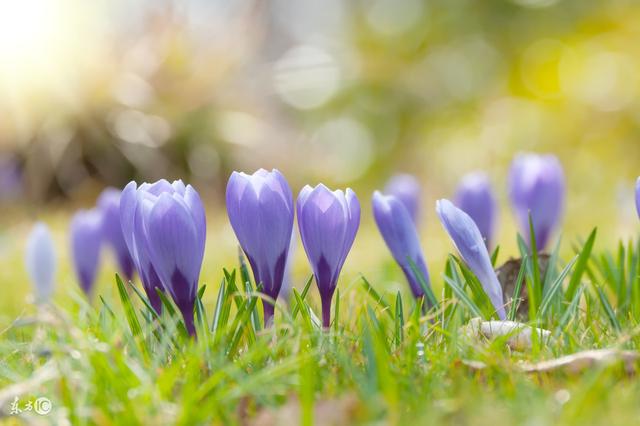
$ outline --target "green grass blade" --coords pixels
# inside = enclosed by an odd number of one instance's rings
[[[576,262],[579,255],[576,255],[565,267],[561,272],[556,279],[551,285],[541,303],[538,318],[542,318],[546,315],[554,300],[556,295],[559,291],[562,286],[564,280]]]
[[[118,289],[119,295],[124,307],[125,313],[131,332],[134,337],[137,337],[143,332],[136,314],[135,308],[134,308],[128,293],[121,279],[116,273],[115,278]]]
[[[526,256],[522,258],[520,268],[517,277],[512,298],[510,309],[507,318],[512,321],[516,319],[517,311],[520,304],[520,297],[524,280],[526,269],[526,264],[528,260],[528,255],[524,255]]]
[[[368,295],[372,297],[376,304],[382,306],[383,310],[391,317],[393,317],[393,314],[389,305],[384,299],[371,285],[364,275],[361,275],[361,279],[363,284],[364,289],[366,290]]]
[[[565,300],[569,301],[573,300],[583,274],[584,273],[591,255],[592,250],[597,234],[597,228],[594,228],[590,234],[587,240],[578,256],[574,270],[569,282],[565,296]]]

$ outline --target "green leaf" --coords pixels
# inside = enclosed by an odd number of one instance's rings
[[[364,287],[368,295],[372,297],[376,304],[382,306],[384,312],[391,317],[393,317],[393,314],[389,305],[384,299],[371,285],[364,275],[361,275],[361,279]]]
[[[418,270],[416,265],[414,261],[410,258],[408,258],[409,263],[413,273],[418,279],[418,281],[423,290],[423,291],[426,296],[427,301],[429,301],[430,306],[436,308],[439,306],[438,302],[435,296],[429,283],[427,283],[425,278],[422,273]]]
[[[590,234],[587,240],[578,256],[575,267],[567,288],[565,295],[565,300],[569,301],[573,300],[583,274],[587,266],[597,234],[597,228],[594,228]]]
[[[596,290],[600,301],[605,313],[612,325],[617,331],[621,331],[621,326],[618,320],[610,302],[608,298],[602,289],[599,285],[595,285]]]
[[[217,297],[211,329],[217,336],[219,334],[219,330],[226,326],[226,322],[228,318],[223,318],[223,312],[225,304],[227,299],[226,294],[226,278],[223,278],[221,282]],[[223,323],[222,320],[226,321]]]
[[[399,347],[402,343],[404,339],[404,324],[403,305],[400,291],[398,291],[396,296],[395,309],[395,323],[394,321],[395,329],[395,333],[394,337],[396,347]]]
[[[517,312],[520,302],[520,296],[524,279],[526,268],[526,263],[528,259],[528,255],[524,255],[526,256],[522,258],[520,267],[516,281],[513,294],[509,313],[507,318],[512,321],[516,319]]]
[[[124,307],[126,317],[131,331],[133,336],[135,337],[139,336],[142,332],[142,330],[134,308],[132,304],[128,293],[121,279],[118,274],[115,274],[115,278],[118,289],[119,295]]]
[[[444,278],[446,284],[449,285],[453,292],[456,296],[471,312],[472,316],[476,317],[487,318],[483,314],[479,307],[475,304],[467,294],[454,280],[450,278],[445,275]]]
[[[500,246],[498,244],[494,250],[491,255],[491,263],[494,269],[499,255],[500,250]]]
[[[314,278],[311,274],[305,285],[301,294],[301,299],[304,301],[307,295]],[[302,306],[297,303],[296,304],[292,310],[292,318],[294,319],[296,318],[299,311]]]
[[[556,295],[561,287],[564,280],[577,260],[578,256],[576,255],[565,267],[552,284],[546,294],[541,303],[540,309],[539,318],[543,318],[546,314],[553,302]]]

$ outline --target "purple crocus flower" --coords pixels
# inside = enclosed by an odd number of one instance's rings
[[[97,205],[103,215],[103,233],[105,242],[109,244],[113,250],[121,272],[128,281],[133,278],[134,265],[126,242],[124,238],[120,218],[120,203],[121,191],[114,188],[105,188],[97,200]]]
[[[497,212],[497,203],[488,177],[485,173],[479,172],[474,172],[464,176],[460,182],[455,195],[455,204],[472,218],[478,227],[485,241],[486,247],[491,248],[494,234]]]
[[[463,260],[480,281],[485,292],[489,297],[500,319],[506,318],[503,302],[502,289],[492,265],[489,254],[481,234],[476,224],[470,216],[460,209],[456,207],[448,200],[443,199],[436,202],[436,211],[446,231],[449,235]]]
[[[639,176],[636,182],[635,193],[635,195],[636,207],[639,218],[640,216],[640,178]]]
[[[141,280],[143,287],[151,305],[158,314],[162,309],[162,302],[156,290],[164,291],[164,287],[152,263],[145,234],[141,228],[141,220],[138,213],[139,198],[138,192],[146,191],[156,196],[164,192],[172,193],[176,190],[167,180],[161,180],[152,184],[144,183],[138,188],[137,184],[133,181],[126,185],[121,195],[120,204],[120,220],[124,239]]]
[[[261,284],[263,293],[276,301],[282,285],[286,262],[290,244],[294,216],[293,201],[291,190],[284,176],[277,170],[268,171],[261,169],[250,175],[234,171],[231,175],[226,188],[226,206],[229,219],[235,234],[251,266],[256,284]],[[272,321],[275,305],[263,300],[264,324],[268,324]]]
[[[53,294],[57,260],[55,246],[48,227],[43,223],[39,222],[33,228],[28,237],[25,256],[25,265],[30,278],[34,286],[35,300],[39,303],[47,302]]]
[[[565,191],[565,180],[562,167],[557,157],[550,155],[540,155],[527,153],[517,155],[513,161],[509,175],[509,194],[518,224],[526,240],[530,244],[529,219],[530,213],[534,230],[537,249],[541,252],[545,248],[554,230],[559,224],[564,205]]]
[[[87,296],[91,296],[95,282],[99,265],[101,249],[103,240],[102,227],[102,213],[96,209],[90,210],[79,210],[72,219],[70,229],[72,258],[76,274],[82,289]]]
[[[415,225],[410,216],[404,204],[396,197],[392,195],[384,195],[375,190],[372,201],[374,218],[381,234],[392,255],[404,273],[408,281],[414,297],[418,298],[424,296],[424,291],[420,283],[419,277],[414,272],[414,267],[421,275],[425,282],[429,285],[429,275]]]
[[[152,184],[143,184],[137,189],[135,182],[128,183],[122,194],[120,210],[123,232],[134,261],[137,265],[150,301],[154,301],[151,296],[160,281],[162,288],[169,293],[182,314],[188,331],[191,335],[195,334],[194,317],[194,306],[204,252],[206,235],[206,221],[204,209],[199,194],[190,184],[186,186],[179,180],[170,184],[165,179]]]
[[[384,190],[384,194],[392,195],[401,201],[405,206],[412,220],[417,224],[420,212],[421,188],[417,179],[413,175],[407,174],[396,174],[389,179]]]
[[[354,192],[349,188],[345,192],[338,190],[333,192],[321,184],[313,188],[307,185],[301,191],[297,200],[297,210],[299,230],[305,251],[312,268],[321,297],[323,322],[324,327],[328,328],[330,324],[331,299],[335,290],[339,275],[348,253],[352,245],[359,226],[360,218],[360,204]]]

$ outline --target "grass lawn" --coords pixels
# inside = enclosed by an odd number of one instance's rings
[[[65,303],[27,307],[3,331],[0,340],[0,404],[6,424],[224,424],[418,424],[535,425],[549,424],[632,425],[640,420],[640,384],[635,376],[635,352],[609,354],[606,362],[580,361],[544,369],[538,363],[587,350],[604,348],[633,351],[637,350],[640,312],[640,253],[637,242],[621,244],[614,251],[598,251],[592,247],[598,235],[594,232],[565,256],[554,250],[541,269],[542,261],[520,246],[524,259],[513,283],[516,295],[527,296],[528,310],[518,310],[519,304],[507,304],[508,317],[551,332],[549,336],[532,333],[529,346],[516,348],[510,341],[521,329],[493,339],[464,328],[476,316],[490,321],[493,311],[470,271],[452,255],[441,270],[431,272],[438,304],[428,312],[406,292],[385,292],[388,271],[377,276],[357,275],[341,281],[334,299],[331,329],[321,328],[317,291],[311,278],[297,286],[288,303],[279,300],[273,327],[263,327],[261,300],[246,270],[235,260],[218,273],[221,282],[201,287],[196,308],[198,338],[190,339],[168,300],[160,317],[151,311],[138,286],[116,281],[108,270],[104,272],[113,283],[112,292],[97,295],[91,306],[76,290],[64,295]],[[41,416],[26,405],[42,397],[51,401],[51,412]],[[497,266],[508,259],[495,252]],[[22,413],[11,412],[15,401]]]

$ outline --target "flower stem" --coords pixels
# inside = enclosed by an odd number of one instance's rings
[[[328,297],[322,299],[322,312],[323,326],[326,331],[330,328],[331,318],[331,299],[332,298]]]
[[[264,327],[270,327],[273,323],[274,309],[274,305],[273,305],[267,301],[263,300],[263,309],[264,323]]]

